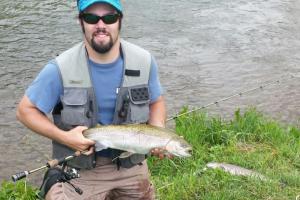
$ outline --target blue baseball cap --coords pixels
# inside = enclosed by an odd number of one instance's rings
[[[82,12],[84,10],[88,7],[96,3],[106,3],[114,7],[118,12],[122,13],[122,6],[120,2],[120,0],[78,0],[77,3],[78,8],[79,12]]]

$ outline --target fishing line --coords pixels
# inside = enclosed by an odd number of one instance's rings
[[[280,83],[284,81],[280,81],[285,77],[288,76],[289,79],[296,78],[300,78],[299,75],[295,75],[287,74],[288,75],[284,75],[280,78],[276,80],[266,82],[261,85],[257,87],[252,88],[247,90],[242,91],[224,98],[218,100],[196,108],[186,112],[182,113],[181,114],[177,113],[173,116],[169,118],[167,118],[166,122],[168,122],[172,120],[174,120],[180,117],[191,113],[199,110],[204,109],[213,105],[218,105],[219,103],[227,101],[238,96],[241,96],[245,94],[253,92],[257,90],[261,89],[261,90],[271,85],[279,84]],[[285,78],[284,80],[286,80]]]
[[[289,79],[296,78],[300,78],[300,74],[295,75],[287,74],[289,75],[284,75],[280,78],[279,79],[267,82],[257,87],[242,91],[224,98],[218,100],[207,104],[205,105],[180,114],[178,113],[171,117],[166,120],[166,122],[168,122],[172,120],[174,120],[180,117],[191,113],[199,110],[204,109],[208,107],[213,105],[217,105],[221,102],[224,102],[229,100],[238,96],[241,96],[245,94],[253,92],[257,90],[261,89],[261,90],[271,85],[278,84],[283,81],[280,80],[287,76],[288,76]],[[41,155],[47,159],[48,161],[50,157],[39,150],[37,150],[34,146],[29,143],[31,142],[26,142],[27,145],[28,145],[35,150]],[[28,139],[25,135],[25,142]],[[286,80],[285,78],[284,80]]]

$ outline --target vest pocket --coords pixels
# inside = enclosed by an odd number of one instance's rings
[[[131,123],[144,123],[148,121],[149,117],[149,105],[150,99],[149,94],[148,87],[144,86],[142,87],[137,87],[131,88],[129,89],[130,105],[129,103],[130,115],[129,115]]]
[[[89,103],[88,92],[86,89],[78,88],[66,89],[65,87],[64,95],[61,99],[62,104],[63,108],[61,112],[61,118],[62,122],[72,126],[84,125],[85,126],[90,126],[89,113]]]
[[[115,112],[114,117],[113,124],[123,124],[142,123],[146,123],[149,119],[149,105],[150,101],[149,90],[147,85],[137,85],[139,86],[129,87],[121,87],[118,93]]]

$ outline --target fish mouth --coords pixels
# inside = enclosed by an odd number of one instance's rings
[[[191,157],[192,155],[192,149],[190,148],[186,149],[184,149],[184,150],[177,153],[174,153],[175,156],[182,157]]]
[[[191,157],[192,153],[192,148],[190,148],[185,151],[185,152],[187,156],[185,157]]]

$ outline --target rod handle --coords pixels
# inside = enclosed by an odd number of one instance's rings
[[[15,182],[24,178],[28,175],[29,175],[29,172],[28,171],[24,171],[22,172],[16,173],[15,175],[11,175],[13,176],[11,177],[14,182]]]
[[[60,164],[60,160],[54,159],[47,162],[47,167],[50,168],[56,167],[56,166]]]

